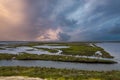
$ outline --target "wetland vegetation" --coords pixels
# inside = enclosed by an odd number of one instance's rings
[[[107,72],[103,71],[86,71],[82,70],[68,69],[57,69],[53,68],[37,67],[23,67],[17,66],[15,67],[0,67],[0,76],[24,76],[33,77],[37,77],[49,80],[120,80],[120,71],[105,71]]]
[[[115,58],[107,52],[102,48],[95,45],[95,43],[87,43],[71,42],[67,43],[63,42],[57,43],[59,42],[27,42],[29,43],[13,44],[7,44],[0,46],[0,50],[6,50],[6,48],[7,48],[14,51],[14,47],[16,49],[22,49],[23,46],[24,47],[29,47],[28,51],[32,51],[36,49],[50,52],[50,54],[35,54],[24,52],[20,52],[16,54],[4,53],[0,53],[0,60],[37,60],[54,61],[70,62],[83,63],[102,63],[107,65],[112,64],[117,62],[110,60],[106,60],[103,58]],[[84,70],[66,69],[47,68],[43,67],[22,67],[18,66],[10,67],[1,66],[0,69],[0,76],[24,76],[33,77],[37,77],[49,80],[120,80],[120,72],[119,70],[115,71],[87,71],[86,69]],[[68,46],[68,48],[44,48],[38,48],[34,46],[46,46],[44,45],[50,46],[54,46],[52,47],[59,46]],[[55,54],[59,50],[63,51],[58,55]],[[96,55],[97,50],[98,51],[102,54],[100,55]],[[90,57],[97,57],[95,58],[88,58]],[[85,57],[80,57],[82,56],[87,56]],[[17,48],[20,47],[22,47],[21,48]],[[52,54],[53,52],[54,54]],[[104,59],[101,59],[102,58]]]
[[[4,46],[8,48],[8,52],[12,50],[12,52],[17,51],[17,50],[20,51],[30,51],[28,52],[19,52],[16,54],[4,53],[0,53],[0,60],[9,60],[13,59],[20,60],[46,60],[57,61],[70,62],[87,63],[107,63],[111,64],[112,63],[116,63],[116,62],[111,60],[107,60],[99,59],[100,57],[103,58],[113,58],[113,56],[112,56],[102,48],[97,46],[93,43],[82,43],[72,42],[64,43],[66,42],[61,43],[57,43],[56,41],[56,43],[46,42],[47,43],[41,42],[42,43],[38,42],[28,42],[30,43],[16,44],[12,44],[6,45]],[[37,54],[38,50],[39,52],[40,53],[40,50],[51,52],[48,55],[47,52],[43,52],[42,54],[39,54]],[[35,50],[37,51],[36,54],[33,54],[29,52],[33,51]],[[102,54],[96,54],[96,53],[98,51]],[[57,53],[60,49],[60,53],[58,55]],[[95,58],[88,58],[90,57],[97,57]],[[1,49],[3,49],[3,47],[0,48]],[[81,57],[84,56],[86,57]]]
[[[50,55],[42,54],[44,55],[32,54],[25,53],[21,53],[19,54],[0,54],[0,60],[14,60],[12,59],[17,60],[44,60],[48,61],[48,60],[52,61],[56,61],[69,62],[85,63],[97,63],[112,64],[117,62],[110,60],[97,59],[87,58],[83,58],[71,56],[67,56],[57,55]]]
[[[111,56],[108,52],[104,51],[105,50],[101,48],[96,46],[95,47],[86,45],[79,45],[81,46],[77,45],[73,45],[71,46],[69,47],[71,48],[66,48],[62,49],[63,51],[64,52],[61,54],[72,55],[87,56],[97,56],[94,54],[98,51],[100,51],[102,53],[101,57],[106,58],[113,58],[113,56]]]
[[[86,56],[96,56],[95,52],[96,53],[98,51],[99,51],[103,54],[99,56],[103,58],[113,58],[113,56],[112,56],[102,48],[95,45],[95,43],[83,43],[72,42],[56,43],[58,42],[54,43],[50,42],[43,43],[45,42],[28,42],[30,43],[19,44],[15,44],[7,45],[7,48],[11,48],[24,47],[22,46],[26,47],[24,46],[28,47],[35,48],[47,51],[53,53],[57,52],[58,48],[57,50],[57,47],[55,46],[68,46],[68,48],[59,48],[59,50],[63,50],[62,51],[63,56],[64,54],[67,55],[71,55]],[[39,48],[40,47],[36,47],[34,46],[39,46],[43,45],[41,46],[45,45],[43,46],[48,45],[49,47],[53,46],[56,47],[56,48],[47,48],[43,47]],[[91,46],[90,44],[91,44],[93,45]],[[0,48],[0,49],[4,49],[2,48]]]
[[[50,52],[51,53],[57,53],[59,51],[57,49],[53,49],[43,48],[36,48],[38,49]]]

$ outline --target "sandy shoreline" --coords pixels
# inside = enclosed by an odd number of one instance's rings
[[[47,80],[45,79],[38,78],[28,77],[16,76],[12,76],[8,77],[0,77],[0,80]]]

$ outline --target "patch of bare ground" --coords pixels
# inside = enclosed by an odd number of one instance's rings
[[[16,76],[13,76],[9,77],[0,77],[0,80],[45,80],[47,79],[36,78],[28,77]]]

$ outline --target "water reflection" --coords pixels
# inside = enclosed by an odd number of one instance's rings
[[[103,71],[116,70],[120,70],[120,49],[120,43],[97,43],[97,45],[103,48],[113,56],[116,57],[113,59],[117,61],[118,62],[119,62],[118,64],[94,64],[80,63],[76,63],[64,62],[48,61],[32,60],[25,61],[13,60],[1,60],[0,62],[0,66],[26,66],[30,67],[32,66],[47,67],[62,68],[73,69],[88,70],[94,70],[101,71],[105,70]],[[28,48],[27,46],[27,50],[34,49],[32,48]],[[17,48],[20,49],[22,48]]]
[[[120,43],[97,43],[97,45],[105,49],[105,51],[109,52],[113,57],[114,55],[114,60],[120,63]]]
[[[23,61],[15,60],[1,60],[0,62],[0,66],[20,66],[33,67],[37,67],[35,66],[40,67],[47,67],[51,68],[49,67],[59,68],[74,69],[83,70],[87,70],[102,71],[107,71],[116,70],[120,70],[120,65],[118,64],[94,64],[80,63],[76,63],[66,62],[52,61],[47,61],[33,60],[26,61],[22,60]]]

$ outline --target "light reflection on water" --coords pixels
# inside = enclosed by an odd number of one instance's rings
[[[35,66],[40,67],[47,67],[51,68],[49,67],[58,68],[62,68],[71,69],[86,70],[102,71],[107,71],[116,70],[120,70],[120,64],[93,64],[81,63],[77,63],[65,62],[53,61],[49,61],[35,60],[28,60],[30,61],[26,60],[28,61],[20,60],[22,61],[16,60],[4,60],[0,61],[0,66],[20,66],[33,67],[37,67]]]
[[[38,54],[51,54],[47,51],[41,50],[39,48],[39,50],[35,48],[29,47],[24,47],[23,45],[23,47],[9,48],[5,48],[4,50],[0,50],[0,53],[5,53],[14,54],[18,54],[23,52],[27,53]]]
[[[120,43],[97,43],[97,45],[105,49],[105,51],[109,52],[113,57],[114,55],[114,60],[115,60],[120,63]]]
[[[105,70],[105,71],[114,70],[120,70],[120,49],[120,43],[97,43],[97,45],[103,48],[113,56],[116,57],[113,59],[117,61],[118,62],[119,62],[118,64],[95,64],[81,63],[77,63],[63,62],[49,61],[33,60],[22,61],[16,60],[1,60],[0,62],[0,66],[26,66],[30,67],[32,66],[47,67],[62,68],[72,69],[87,70],[96,70],[100,71]],[[27,49],[31,49],[33,48],[28,48],[27,46]]]
[[[4,47],[0,47],[1,48],[3,49],[0,49],[0,53],[5,53],[14,54],[18,54],[23,52],[26,53],[39,54],[50,54],[48,55],[52,54],[51,55],[55,54],[58,55],[62,53],[62,51],[58,49],[65,48],[69,48],[69,46],[52,46],[45,45],[41,46],[27,47],[23,46],[14,48],[7,48],[3,46]],[[53,49],[57,49],[58,52],[54,53],[51,53],[47,51],[40,49],[36,49],[38,48],[44,48]]]

